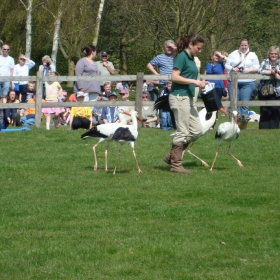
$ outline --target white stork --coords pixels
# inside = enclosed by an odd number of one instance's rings
[[[202,108],[198,113],[202,128],[202,133],[200,137],[202,136],[215,124],[217,111],[216,111],[209,113],[207,112],[206,108]],[[168,96],[163,96],[159,98],[158,98],[155,103],[154,105],[154,109],[163,109],[169,111],[171,116],[172,122],[175,129],[176,125],[173,111],[171,110],[168,99]],[[191,152],[190,149],[193,146],[194,142],[191,142],[187,151],[189,154],[193,156],[201,162],[203,166],[210,167],[206,162]],[[224,108],[222,108],[218,110],[222,112],[222,113],[226,114]],[[170,164],[170,162],[163,159],[166,163]],[[173,133],[169,135],[174,137],[175,133],[174,133]]]
[[[118,128],[126,124],[126,121],[122,113],[120,112],[124,111],[118,108],[117,111],[120,119],[120,123],[108,123],[99,125],[94,127],[83,134],[81,136],[82,139],[85,139],[89,137],[95,138],[99,138],[99,141],[93,146],[94,162],[94,171],[96,171],[98,167],[98,165],[96,153],[96,148],[101,142],[105,141],[107,142],[105,152],[105,171],[109,170],[108,169],[107,165],[108,159],[108,153],[109,145],[116,130]]]
[[[138,173],[142,173],[137,160],[136,155],[134,148],[134,144],[138,136],[137,122],[137,118],[143,123],[142,119],[139,116],[138,118],[138,114],[135,110],[130,113],[123,111],[123,113],[131,116],[132,120],[132,125],[125,125],[118,128],[117,129],[114,134],[112,138],[115,141],[119,142],[120,144],[117,160],[114,170],[113,174],[117,173],[116,172],[117,167],[119,163],[121,150],[123,145],[126,144],[130,144],[136,164],[138,171]]]
[[[237,124],[237,111],[233,111],[232,113],[232,117],[231,122],[225,122],[220,124],[216,132],[215,138],[219,140],[219,145],[214,158],[210,171],[212,171],[221,146],[223,142],[224,141],[230,142],[227,150],[227,154],[236,160],[237,164],[241,167],[243,167],[241,161],[231,154],[230,151],[231,145],[234,140],[237,139],[240,133],[240,130]]]

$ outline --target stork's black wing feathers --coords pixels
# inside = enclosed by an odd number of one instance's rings
[[[171,108],[170,108],[168,95],[164,95],[166,96],[162,96],[158,98],[155,102],[153,109],[156,110],[162,110],[171,111]]]
[[[122,141],[120,140],[127,141],[135,141],[135,139],[131,132],[128,128],[119,127],[115,132],[112,138],[113,140],[118,141]]]
[[[108,136],[103,134],[97,130],[97,129],[96,125],[95,127],[93,127],[89,130],[83,134],[81,136],[82,139],[84,140],[89,137],[98,138],[107,138]]]

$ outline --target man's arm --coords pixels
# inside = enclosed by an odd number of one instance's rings
[[[155,70],[154,66],[149,63],[148,62],[147,67],[151,72],[152,73],[155,75],[161,75]]]

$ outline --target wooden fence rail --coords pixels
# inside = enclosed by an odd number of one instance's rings
[[[93,107],[97,105],[102,106],[114,105],[115,106],[135,106],[135,108],[138,112],[142,112],[142,106],[147,105],[152,106],[154,102],[150,101],[142,102],[142,88],[144,80],[152,80],[156,81],[161,80],[171,80],[171,75],[145,75],[142,73],[137,73],[137,75],[124,75],[102,76],[93,77],[75,76],[43,76],[43,72],[37,72],[37,76],[9,76],[1,77],[1,81],[32,81],[36,82],[36,99],[35,104],[22,103],[16,104],[12,103],[6,104],[0,103],[0,108],[36,108],[35,121],[35,127],[40,128],[41,124],[41,112],[42,108],[59,107],[81,107],[85,106],[85,102],[42,103],[43,83],[50,81],[66,82],[71,81],[73,82],[78,81],[102,81],[106,80],[111,81],[136,81],[136,96],[135,101],[117,101],[113,102],[107,101],[90,101],[86,102],[86,106]],[[237,73],[229,73],[231,74],[215,75],[200,75],[198,78],[208,80],[231,80],[231,101],[222,101],[223,105],[232,108],[232,110],[236,110],[237,106],[280,106],[280,101],[273,100],[257,101],[237,101],[237,89],[238,79],[242,77]],[[274,76],[270,76],[257,74],[243,74],[242,79],[268,80],[274,78]],[[197,102],[197,107],[201,107],[204,106],[203,102]]]

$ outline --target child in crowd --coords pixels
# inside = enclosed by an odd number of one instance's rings
[[[20,93],[19,96],[19,100],[21,103],[25,103],[30,99],[32,99],[35,92],[35,82],[30,81],[27,86],[27,90]]]
[[[101,115],[101,121],[102,119],[104,123],[118,123],[120,122],[118,114],[116,109],[118,108],[115,106],[106,106],[104,107],[103,107]],[[116,101],[117,99],[117,95],[115,92],[111,92],[109,96],[109,101]]]
[[[161,129],[164,130],[169,130],[173,128],[173,125],[171,119],[170,112],[166,111],[167,110],[162,110],[161,115]],[[169,95],[171,88],[172,83],[170,80],[166,85],[166,86],[162,91],[160,96],[164,96]]]
[[[93,128],[92,127],[92,117],[91,108],[89,107],[73,107],[71,108],[70,117],[70,129],[72,130],[76,130],[80,128],[89,129]],[[77,102],[83,102],[86,95],[86,93],[79,91],[76,96]]]
[[[17,119],[17,109],[15,108],[8,108],[4,110],[5,119],[6,125],[6,127],[10,125],[14,125],[19,126],[21,125],[19,119],[18,117]],[[3,103],[19,103],[19,101],[17,97],[16,93],[14,90],[10,90],[6,98],[6,102]]]
[[[26,108],[24,115],[25,116],[21,116],[20,120],[23,126],[35,125],[35,107],[33,108]],[[36,101],[36,92],[34,92],[33,98],[28,100],[27,103],[29,103],[34,104]],[[44,101],[46,100],[42,99],[42,103],[46,102]],[[42,115],[43,117],[43,114]]]
[[[57,82],[56,81],[54,82],[50,81],[45,84],[45,88],[46,102],[58,102],[58,98],[61,94],[62,93],[62,89],[61,85]],[[54,114],[54,123],[56,128],[58,127],[59,117],[59,115],[62,111],[62,109],[58,107],[54,107],[50,108],[43,108],[42,111],[44,114],[46,118],[46,129],[50,131],[50,126],[51,114]],[[53,76],[57,75],[53,72],[49,72],[48,76]]]

